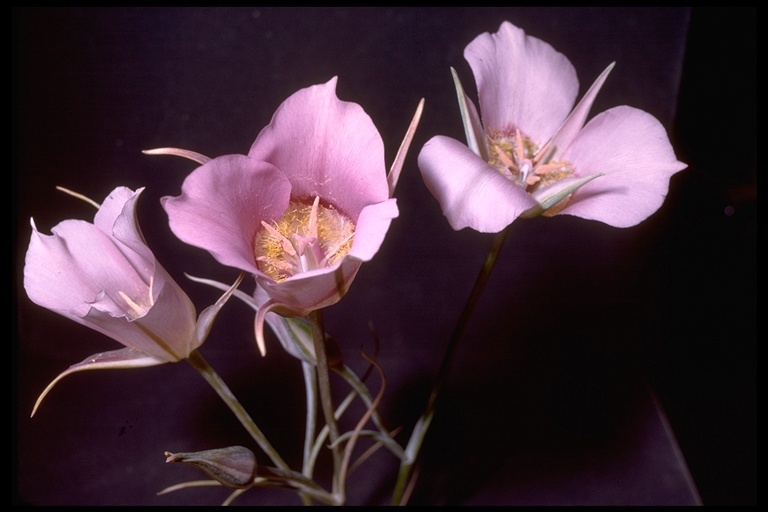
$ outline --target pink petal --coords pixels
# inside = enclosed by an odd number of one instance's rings
[[[678,161],[664,128],[656,118],[641,110],[626,106],[620,106],[602,113],[588,122],[564,153],[563,158],[572,164],[579,177],[602,171],[605,175],[589,183],[575,193],[567,206],[560,213],[598,220],[617,227],[628,227],[638,224],[660,208],[668,191],[670,176],[688,166]]]
[[[424,182],[441,206],[443,212],[455,231],[467,227],[482,232],[498,232],[510,224],[522,213],[538,204],[524,190],[500,174],[460,142],[444,136],[436,136],[429,140],[422,149],[418,157],[418,163]]]
[[[295,198],[312,198],[318,196],[330,203],[354,220],[366,205],[385,201],[389,196],[383,141],[371,119],[358,104],[341,101],[337,98],[335,90],[337,78],[335,77],[326,83],[303,89],[290,96],[276,111],[270,124],[263,129],[248,152],[251,158],[271,163],[285,173],[293,187],[291,195]]]
[[[129,251],[92,224],[82,221],[68,220],[57,225],[49,237],[33,230],[24,268],[24,284],[28,295],[33,302],[108,336],[125,345],[158,359],[176,361],[187,356],[193,348],[195,313],[194,306],[186,295],[153,258],[137,264],[141,260],[134,255],[131,262],[123,253]],[[140,314],[129,309],[120,293],[140,302],[145,311]]]
[[[303,316],[315,310],[332,305],[339,301],[347,292],[362,263],[360,260],[346,256],[338,266],[301,273],[278,283],[266,277],[256,276],[257,283],[263,288],[277,305],[270,310],[284,316]]]
[[[542,40],[526,35],[524,31],[505,21],[496,34],[482,33],[465,48],[464,55],[472,69],[476,80],[482,118],[486,130],[501,130],[515,127],[540,145],[546,142],[555,132],[571,110],[577,95],[579,86],[576,72],[569,60]]]
[[[145,283],[149,285],[149,276],[154,275],[155,258],[145,241],[141,232],[136,211],[138,198],[145,188],[139,188],[135,192],[126,187],[116,187],[102,203],[94,218],[94,225],[115,241],[118,249],[123,255],[134,267],[139,275],[145,276]],[[163,283],[156,280],[154,284],[157,290],[161,289]]]
[[[220,263],[250,272],[258,272],[255,263],[252,243],[255,235],[262,227],[261,222],[280,217],[288,206],[291,189],[291,185],[284,175],[272,165],[241,155],[226,155],[212,160],[194,171],[185,179],[180,197],[164,197],[161,201],[168,215],[171,229],[178,238],[189,244],[209,251]]]
[[[347,256],[362,261],[370,261],[378,251],[389,229],[392,219],[398,217],[399,211],[395,199],[389,199],[381,203],[366,206],[361,212],[358,218],[352,246]]]
[[[65,220],[52,229],[52,235],[45,235],[33,228],[24,268],[24,286],[30,298],[37,304],[78,321],[90,310],[89,304],[98,301],[104,290],[121,291],[132,297],[145,293],[150,276],[138,274],[134,266],[126,260],[111,238],[92,224],[78,220]],[[123,317],[126,313],[123,307],[116,305],[110,306],[105,302],[104,310],[114,317]]]

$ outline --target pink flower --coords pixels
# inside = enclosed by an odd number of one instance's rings
[[[182,150],[164,149],[149,152],[182,155],[203,164],[185,179],[180,197],[164,197],[162,203],[168,215],[171,229],[182,241],[209,251],[219,263],[252,273],[270,299],[259,308],[256,320],[256,334],[261,352],[265,352],[262,330],[266,314],[271,311],[284,316],[303,316],[314,310],[334,304],[344,296],[362,264],[376,254],[398,209],[390,193],[395,184],[386,175],[383,140],[370,118],[359,105],[339,100],[335,93],[336,79],[301,90],[291,96],[278,108],[270,124],[261,131],[247,155],[226,155],[211,160]]]
[[[55,383],[68,374],[86,369],[140,367],[178,361],[185,358],[202,343],[203,337],[196,332],[196,315],[194,306],[188,297],[155,258],[142,236],[136,217],[136,202],[143,189],[135,191],[118,186],[105,200],[96,214],[93,223],[79,220],[65,220],[52,229],[52,235],[41,234],[32,222],[33,229],[24,267],[24,286],[30,299],[37,304],[113,338],[127,348],[94,355],[62,373],[50,384],[39,398],[35,408]]]
[[[444,136],[435,136],[425,144],[417,160],[426,185],[438,201],[451,226],[456,230],[468,227],[481,232],[499,232],[520,216],[567,214],[600,221],[616,227],[629,227],[643,221],[661,206],[668,190],[670,177],[687,166],[677,160],[663,126],[649,113],[627,106],[620,106],[601,113],[584,125],[592,103],[613,65],[605,70],[572,111],[579,87],[575,71],[568,59],[545,42],[530,36],[508,22],[504,22],[496,34],[482,33],[465,48],[464,56],[472,68],[476,80],[482,124],[475,105],[466,97],[454,72],[468,145]]]

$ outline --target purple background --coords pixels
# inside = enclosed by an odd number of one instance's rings
[[[142,156],[141,149],[174,145],[211,156],[245,152],[280,103],[295,90],[339,76],[338,96],[361,104],[379,128],[391,162],[420,97],[426,97],[426,108],[396,194],[401,211],[376,259],[362,268],[346,299],[326,310],[326,328],[341,343],[347,363],[361,370],[360,345],[372,352],[369,319],[381,340],[380,360],[388,379],[382,412],[390,425],[410,428],[422,410],[443,349],[490,243],[490,235],[451,230],[421,180],[415,161],[420,146],[435,133],[463,138],[449,67],[456,68],[470,96],[475,97],[473,78],[461,52],[471,38],[508,20],[549,43],[572,59],[584,90],[611,61],[618,61],[591,112],[625,103],[652,112],[666,127],[686,170],[672,178],[667,201],[655,215],[636,228],[621,230],[565,216],[516,222],[462,344],[428,436],[414,504],[756,504],[756,9],[678,8],[56,8],[14,9],[14,111],[13,300],[17,321],[14,342],[14,503],[42,505],[142,505],[219,504],[228,493],[222,489],[187,490],[156,497],[163,487],[204,476],[192,468],[164,464],[163,451],[191,451],[252,442],[202,379],[185,362],[138,370],[87,372],[65,378],[49,395],[34,419],[27,418],[36,397],[60,371],[96,352],[118,348],[115,342],[30,303],[20,283],[32,216],[43,233],[65,218],[92,218],[93,208],[54,190],[59,184],[101,201],[115,186],[147,187],[139,204],[140,221],[150,246],[201,309],[213,302],[219,293],[184,279],[183,272],[231,282],[237,272],[217,265],[208,254],[180,243],[170,232],[158,198],[178,194],[183,177],[195,166],[182,158]],[[299,365],[270,338],[268,358],[259,357],[251,334],[251,310],[236,301],[226,307],[202,351],[286,458],[297,466],[303,430],[303,391]],[[396,468],[393,457],[382,451],[350,480],[350,504],[387,503]],[[299,504],[292,492],[251,490],[234,504]]]

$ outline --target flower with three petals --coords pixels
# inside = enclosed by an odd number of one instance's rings
[[[143,238],[136,216],[136,203],[143,189],[133,191],[125,187],[117,187],[102,203],[92,223],[72,219],[63,221],[53,228],[51,236],[40,233],[32,220],[33,229],[24,267],[24,287],[31,300],[37,304],[106,335],[124,345],[123,349],[96,354],[66,370],[49,385],[37,401],[35,410],[47,392],[62,378],[74,372],[91,369],[143,367],[186,359],[205,339],[196,331],[196,311],[190,299],[157,260]]]
[[[596,116],[585,124],[593,101],[614,64],[602,73],[574,108],[579,85],[575,70],[568,59],[545,42],[531,36],[508,22],[504,22],[497,33],[479,35],[465,48],[464,55],[475,75],[480,112],[465,94],[455,73],[454,77],[467,140],[467,145],[448,137],[436,135],[426,143],[419,154],[418,163],[425,183],[440,205],[451,226],[456,230],[467,227],[482,232],[499,232],[519,217],[565,214],[596,220],[618,227],[635,226],[659,209],[667,193],[671,176],[687,166],[677,160],[664,128],[656,118],[644,111],[627,106],[614,107]]]
[[[226,155],[211,159],[189,151],[165,148],[146,152],[153,154],[174,154],[188,157],[202,164],[185,179],[180,196],[162,198],[172,232],[183,242],[209,251],[219,263],[251,273],[268,297],[257,313],[255,331],[260,351],[264,353],[263,325],[267,313],[272,312],[285,316],[302,316],[337,302],[346,294],[362,263],[371,259],[380,248],[391,222],[398,214],[396,200],[390,196],[400,170],[394,168],[388,177],[385,167],[383,140],[371,119],[358,104],[339,100],[336,94],[336,77],[326,83],[299,90],[283,102],[268,125],[260,132],[247,155]]]

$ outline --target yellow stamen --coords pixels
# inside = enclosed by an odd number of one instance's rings
[[[330,206],[325,206],[320,203],[320,198],[316,196],[312,201],[311,205],[302,200],[292,200],[282,217],[270,223],[262,222],[263,230],[258,233],[254,241],[254,257],[259,269],[273,279],[279,282],[300,273],[337,264],[351,249],[355,227],[354,223],[342,213]]]

